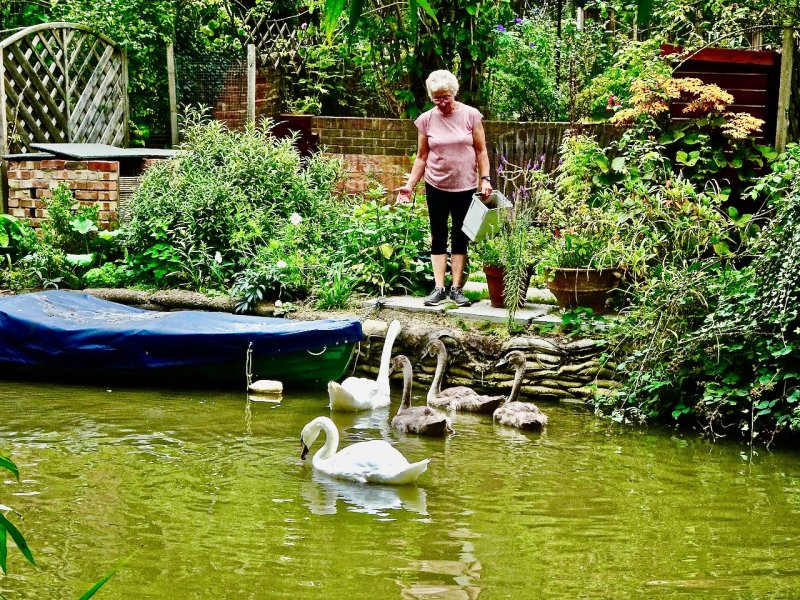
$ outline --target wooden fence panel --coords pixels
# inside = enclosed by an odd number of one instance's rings
[[[49,23],[24,29],[0,42],[0,100],[0,125],[4,125],[0,138],[0,153],[29,152],[31,142],[85,142],[127,145],[128,137],[127,129],[128,117],[125,54],[111,40],[81,25],[66,23]]]
[[[548,172],[555,171],[559,163],[559,151],[562,140],[569,127],[569,123],[533,122],[518,125],[510,131],[489,137],[491,170],[494,175],[500,167],[504,170],[512,166],[531,168],[535,166]],[[621,128],[606,124],[582,125],[581,130],[587,135],[594,136],[602,147],[606,146],[621,132]],[[513,186],[499,177],[493,177],[498,189],[506,195],[510,194]]]

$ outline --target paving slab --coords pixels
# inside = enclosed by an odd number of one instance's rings
[[[496,323],[507,323],[507,313],[506,309],[492,307],[488,300],[482,300],[467,307],[448,310],[447,314],[462,318],[481,320]],[[554,307],[547,305],[527,303],[515,312],[515,320],[518,325],[527,325],[533,322],[541,323],[546,322],[560,322],[560,316],[550,314]]]
[[[409,312],[443,313],[449,307],[453,308],[455,304],[451,302],[443,302],[436,306],[426,306],[423,304],[424,298],[411,296],[393,296],[382,299],[382,307]],[[362,306],[366,308],[374,307],[378,301],[374,299],[363,301]]]
[[[544,304],[555,305],[557,301],[549,289],[535,288],[529,288],[526,293],[526,297],[527,301],[536,304]],[[463,290],[475,293],[477,293],[488,291],[488,287],[486,283],[482,282],[473,282],[469,281],[465,283]]]

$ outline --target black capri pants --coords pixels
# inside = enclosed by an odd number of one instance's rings
[[[466,254],[469,240],[462,230],[462,226],[473,196],[477,189],[473,189],[459,192],[451,192],[439,190],[426,182],[425,185],[431,232],[431,255],[447,254],[448,230],[448,218],[452,217],[452,228],[450,232],[451,254]]]

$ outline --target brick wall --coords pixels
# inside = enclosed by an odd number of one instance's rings
[[[404,184],[412,165],[410,158],[417,150],[417,130],[411,119],[358,118],[340,117],[314,117],[312,126],[327,154],[341,159],[345,162],[348,174],[342,190],[348,193],[359,193],[365,191],[373,181],[381,183],[387,190],[392,190]],[[519,161],[525,153],[532,154],[534,149],[549,156],[548,164],[557,164],[557,147],[568,124],[562,123],[531,123],[484,121],[492,175],[498,166],[498,154],[503,152]]]
[[[8,213],[19,218],[28,218],[32,227],[38,227],[41,221],[47,214],[45,199],[52,197],[52,190],[62,183],[66,184],[72,192],[78,202],[85,205],[94,204],[98,206],[99,227],[106,229],[116,220],[119,197],[119,163],[115,161],[73,161],[52,159],[33,161],[9,161],[7,174],[9,194],[8,199]]]

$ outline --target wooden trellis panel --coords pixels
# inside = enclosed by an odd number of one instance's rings
[[[521,167],[538,164],[541,169],[547,172],[553,172],[558,166],[560,146],[565,133],[569,127],[568,123],[536,122],[521,125],[508,132],[497,135],[491,145],[490,159],[493,174],[502,165],[504,160],[513,165]],[[619,133],[619,129],[611,124],[583,125],[581,130],[587,135],[594,136],[602,147],[607,146]],[[497,184],[503,193],[511,193],[511,189],[503,189],[504,184],[502,178],[497,177]]]
[[[308,12],[282,19],[268,19],[266,15],[259,15],[249,12],[244,18],[244,25],[247,31],[245,45],[251,44],[255,45],[262,64],[274,68],[280,68],[285,72],[299,73],[302,68],[302,61],[299,51],[306,36],[302,24],[311,17]]]
[[[125,53],[108,38],[81,25],[66,23],[48,23],[21,30],[0,43],[0,149],[4,153],[30,151],[30,144],[36,142],[104,143],[119,146],[128,146],[127,62]]]

